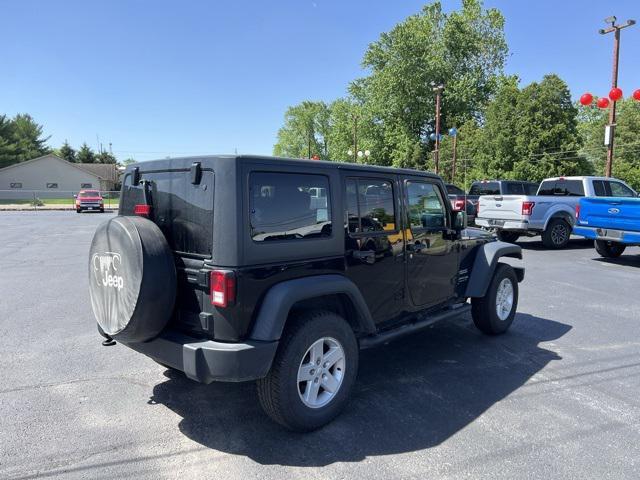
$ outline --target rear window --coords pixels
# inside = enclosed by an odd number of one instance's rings
[[[250,174],[250,219],[252,239],[256,242],[327,237],[331,236],[331,208],[329,200],[329,181],[325,175],[308,174],[258,172]]]
[[[504,193],[508,195],[510,194],[513,195],[521,195],[525,194],[524,187],[522,183],[516,182],[507,182],[504,189]]]
[[[524,186],[525,194],[528,195],[536,195],[537,191],[538,191],[539,185],[535,183],[525,183]]]
[[[208,257],[212,255],[213,225],[214,174],[211,170],[203,170],[200,184],[191,184],[190,170],[172,170],[170,171],[141,172],[141,181],[148,181],[149,202],[152,206],[151,220],[157,224],[165,236],[172,250],[184,253]],[[133,215],[135,205],[144,203],[144,193],[142,185],[132,185],[132,175],[127,173],[124,182],[120,211],[124,215]]]
[[[471,187],[468,195],[500,195],[500,187],[499,182],[474,182]]]
[[[446,187],[447,193],[450,195],[465,195],[465,192],[460,188],[456,186],[451,184],[447,184]]]
[[[584,196],[584,191],[583,182],[580,180],[549,180],[541,183],[538,195],[549,196]]]

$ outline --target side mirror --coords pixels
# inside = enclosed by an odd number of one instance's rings
[[[468,220],[467,213],[464,211],[458,211],[453,213],[455,214],[454,218],[454,229],[457,230],[463,230],[467,228],[468,224]]]

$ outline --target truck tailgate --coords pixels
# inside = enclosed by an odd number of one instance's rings
[[[509,220],[522,220],[522,202],[528,197],[521,195],[500,195],[492,196],[481,196],[479,200],[479,207],[478,216],[482,218]]]
[[[604,197],[587,197],[580,200],[580,225],[612,229],[631,231],[640,231],[640,198]]]

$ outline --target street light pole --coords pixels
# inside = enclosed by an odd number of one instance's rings
[[[456,170],[456,161],[457,139],[457,135],[453,135],[453,142],[452,149],[453,147],[452,160],[452,165],[451,180],[452,184],[455,180]]]
[[[600,29],[599,34],[604,35],[613,32],[614,36],[613,66],[612,71],[612,88],[617,87],[618,77],[619,52],[620,42],[620,31],[624,28],[631,26],[635,24],[635,20],[628,20],[624,25],[616,24],[616,16],[606,18],[604,22],[612,25],[605,29]],[[605,172],[605,177],[611,177],[612,173],[613,156],[614,152],[614,133],[616,118],[616,102],[613,101],[609,113],[609,131],[607,157]]]
[[[434,161],[435,165],[435,173],[438,174],[439,172],[439,158],[440,136],[440,123],[441,101],[441,96],[444,86],[441,84],[436,85],[432,83],[433,91],[436,92],[436,104],[435,133],[436,136],[435,141]]]

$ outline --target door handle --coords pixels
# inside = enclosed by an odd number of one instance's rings
[[[362,251],[356,250],[352,253],[353,258],[354,258],[363,262],[364,263],[371,264],[375,263],[375,252],[372,250],[366,250]]]

